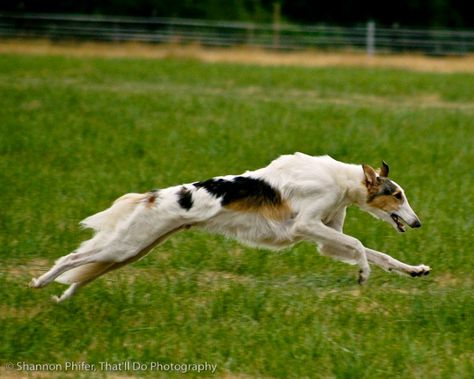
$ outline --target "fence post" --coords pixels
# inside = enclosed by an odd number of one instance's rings
[[[249,23],[246,29],[246,44],[249,46],[253,46],[254,44],[254,34],[255,26],[253,22],[251,23]]]
[[[366,51],[368,56],[373,56],[375,52],[375,22],[373,21],[368,21],[367,23],[366,36]]]
[[[280,2],[274,2],[273,5],[273,47],[277,49],[280,45],[280,30],[281,10],[281,6]]]

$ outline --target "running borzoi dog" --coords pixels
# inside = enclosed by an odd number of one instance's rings
[[[421,226],[419,219],[410,206],[402,188],[387,177],[389,169],[386,163],[377,171],[367,165],[346,164],[335,160],[328,156],[314,157],[301,153],[279,157],[264,168],[242,174],[218,177],[203,181],[156,190],[142,194],[133,193],[122,196],[108,209],[87,218],[81,222],[82,226],[96,230],[93,238],[85,242],[75,251],[57,260],[54,266],[42,276],[31,281],[30,287],[41,288],[54,280],[71,286],[59,297],[54,297],[55,301],[60,302],[72,296],[76,290],[105,273],[140,259],[158,244],[177,231],[192,227],[199,227],[231,237],[250,245],[274,249],[286,248],[302,240],[308,240],[317,244],[322,254],[359,266],[359,283],[366,281],[370,273],[369,262],[387,270],[415,276],[428,275],[430,268],[424,265],[413,266],[401,262],[386,254],[367,248],[357,239],[344,234],[342,230],[347,206],[354,204],[377,218],[387,222],[400,232],[405,232],[404,223],[415,229]]]

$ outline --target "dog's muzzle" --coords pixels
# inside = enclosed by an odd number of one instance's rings
[[[412,223],[410,225],[411,228],[417,228],[421,227],[421,223],[418,219],[416,220]]]
[[[404,232],[406,231],[404,223],[408,225],[412,228],[417,228],[421,227],[421,223],[417,217],[413,222],[409,223],[401,217],[395,213],[392,213],[390,216],[395,223],[398,231],[400,232]]]

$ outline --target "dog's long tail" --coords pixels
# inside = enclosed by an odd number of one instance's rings
[[[94,237],[83,244],[82,248],[92,249],[96,247],[114,231],[120,223],[126,220],[133,212],[138,204],[149,198],[150,193],[141,194],[137,193],[129,193],[117,199],[110,208],[88,217],[80,222],[81,227],[93,229],[96,233]],[[65,272],[55,279],[55,281],[64,284],[71,284],[89,281],[111,270],[115,263],[109,262],[97,262],[80,266]]]
[[[80,225],[85,228],[90,228],[97,232],[104,231],[111,232],[117,227],[118,223],[126,219],[133,211],[138,203],[145,200],[149,196],[148,194],[130,193],[117,199],[110,208],[88,217],[80,222]]]

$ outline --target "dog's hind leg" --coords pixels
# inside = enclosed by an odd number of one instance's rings
[[[182,227],[162,236],[151,244],[143,249],[137,254],[128,260],[121,262],[114,262],[110,263],[106,262],[102,262],[90,263],[65,272],[54,280],[64,284],[71,284],[60,296],[52,296],[52,300],[57,303],[64,301],[74,295],[76,291],[101,276],[109,272],[117,269],[135,261],[142,257],[155,246],[161,243],[172,234],[187,227]]]
[[[393,271],[404,274],[409,275],[413,277],[417,276],[428,275],[430,272],[430,267],[422,264],[415,266],[409,265],[395,259],[389,255],[367,248],[365,248],[367,258],[369,262],[373,263],[378,266],[387,271]]]
[[[154,227],[157,223],[157,212],[151,207],[152,203],[148,202],[146,197],[140,197],[141,201],[146,200],[146,204],[139,201],[133,204],[133,209],[127,209],[127,216],[112,228],[108,228],[108,223],[115,223],[117,216],[101,216],[100,220],[92,222],[87,221],[87,225],[99,229],[98,233],[91,239],[83,243],[76,251],[58,259],[50,270],[38,278],[34,278],[30,283],[30,287],[35,288],[43,287],[70,270],[71,274],[66,274],[63,283],[70,284],[83,281],[83,276],[94,276],[94,271],[104,271],[100,266],[128,260],[143,249],[142,245],[149,246],[148,238],[155,239],[153,234],[158,228]],[[104,213],[113,211],[117,213],[118,206],[123,207],[123,201],[119,201],[116,205]],[[148,198],[154,201],[157,196],[153,193],[149,193]],[[85,269],[78,268],[85,265]]]
[[[110,210],[85,220],[84,224],[98,230],[96,236],[90,240],[83,243],[79,249],[75,252],[60,258],[50,270],[40,277],[31,281],[30,287],[41,288],[57,278],[59,282],[72,285],[57,300],[61,301],[73,295],[77,289],[109,271],[123,266],[139,259],[145,255],[154,247],[179,230],[204,222],[221,209],[220,201],[204,191],[199,191],[193,186],[180,186],[152,192],[140,197],[133,196],[133,203],[127,205],[124,201],[129,199],[121,200]],[[113,227],[109,227],[109,223],[113,223]]]
[[[67,299],[73,295],[77,290],[79,288],[84,284],[82,283],[73,283],[59,296],[52,296],[52,298],[51,298],[54,302],[59,303]]]
[[[142,257],[155,246],[164,241],[168,236],[177,231],[206,221],[221,209],[220,201],[205,191],[199,191],[193,186],[175,186],[152,193],[139,204],[125,222],[121,223],[114,232],[113,236],[101,250],[101,260],[105,262],[132,262]]]
[[[168,225],[158,230],[153,230],[158,234],[158,238],[148,242],[136,238],[132,239],[134,229],[142,227],[146,230],[145,225],[135,220],[129,228],[118,235],[107,244],[98,250],[78,252],[74,252],[60,258],[50,270],[38,278],[33,278],[29,285],[33,288],[40,288],[45,286],[57,278],[64,274],[64,278],[59,282],[75,284],[83,280],[94,279],[111,269],[110,266],[117,266],[117,268],[143,257],[147,252],[174,232],[182,228]],[[150,224],[148,219],[145,224]],[[129,244],[134,241],[134,245]],[[70,297],[75,290],[71,293]]]
[[[97,262],[97,252],[91,251],[84,252],[74,252],[60,258],[50,270],[38,278],[33,278],[29,285],[32,288],[39,288],[43,287],[51,282],[66,271],[73,269],[80,266],[95,262]]]
[[[67,299],[74,295],[79,288],[83,287],[94,280],[98,277],[109,271],[107,267],[112,265],[107,265],[103,270],[98,272],[94,273],[94,276],[91,276],[91,277],[80,282],[76,282],[71,284],[60,296],[52,296],[51,298],[54,302],[58,303],[62,302]]]
[[[86,265],[77,267],[76,269],[66,272],[62,282],[66,284],[68,281],[75,280],[79,281],[71,283],[69,287],[59,296],[52,296],[52,300],[57,303],[60,303],[74,295],[78,289],[83,287],[86,285],[112,269],[114,268],[112,267],[119,264],[111,263],[104,263],[93,263]]]

